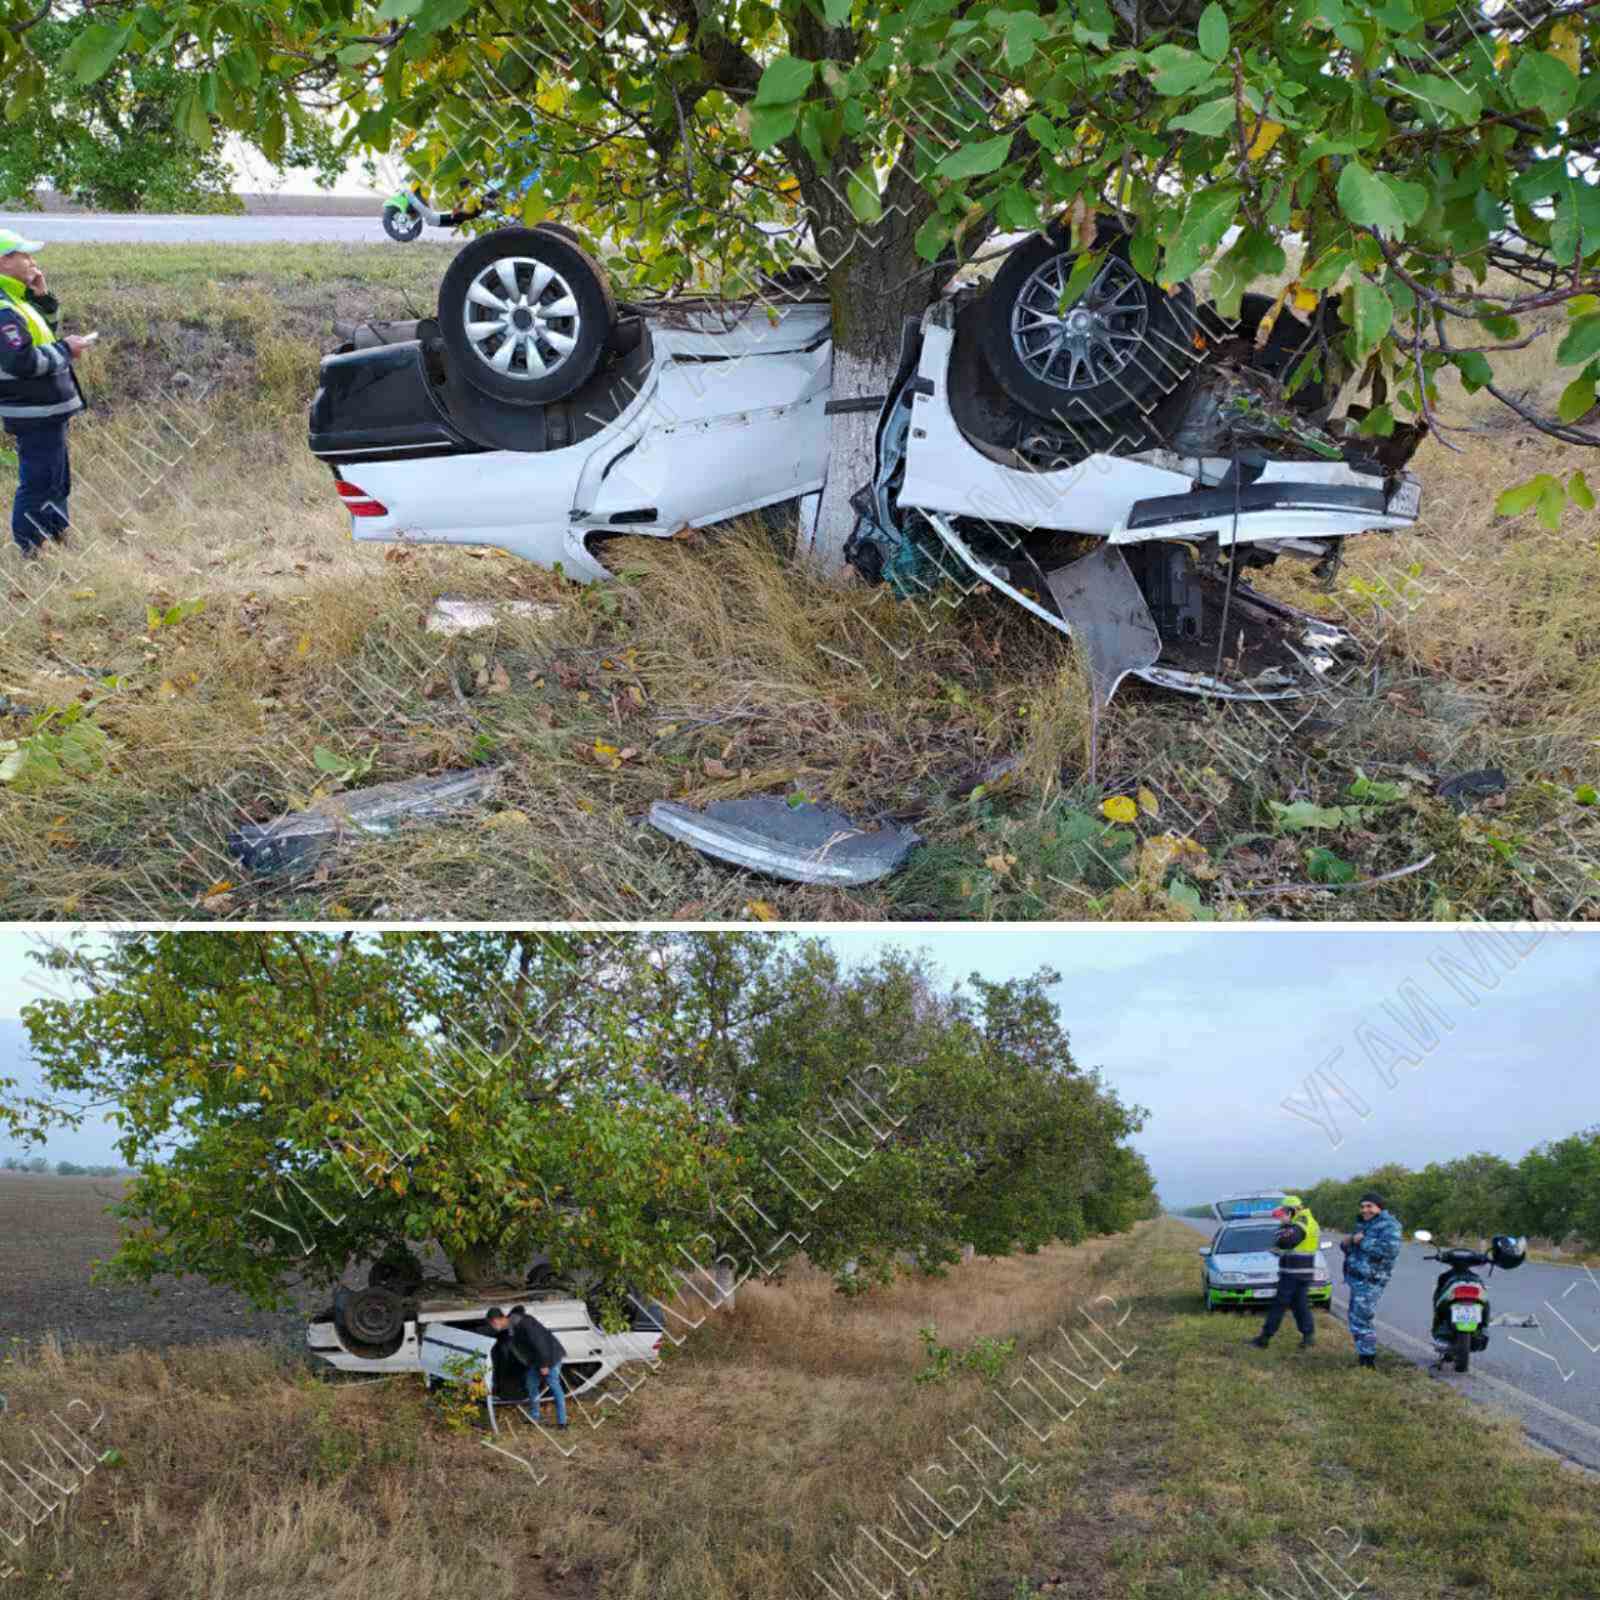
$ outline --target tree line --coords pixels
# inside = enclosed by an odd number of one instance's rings
[[[1303,1192],[1318,1218],[1337,1219],[1354,1215],[1359,1194],[1370,1188],[1382,1194],[1407,1228],[1421,1227],[1447,1238],[1486,1238],[1499,1233],[1517,1234],[1600,1250],[1600,1129],[1599,1125],[1536,1146],[1515,1162],[1486,1151],[1415,1170],[1394,1162],[1348,1179],[1324,1179]]]
[[[420,1262],[437,1247],[462,1283],[516,1280],[542,1255],[553,1269],[669,1293],[687,1261],[775,1270],[802,1253],[854,1292],[891,1278],[901,1265],[938,1273],[970,1245],[991,1256],[1121,1231],[1158,1209],[1150,1170],[1128,1143],[1146,1117],[1074,1058],[1047,967],[1021,979],[947,981],[924,956],[893,950],[851,967],[823,940],[782,934],[456,933],[140,933],[39,958],[71,970],[83,999],[35,1001],[23,1015],[49,1093],[114,1106],[122,1158],[137,1170],[116,1210],[127,1226],[108,1271],[133,1280],[193,1271],[273,1305],[294,1276],[332,1282],[358,1261]],[[12,1120],[35,1135],[74,1116],[60,1101]]]
[[[126,1175],[127,1169],[115,1164],[81,1164],[66,1160],[58,1160],[53,1164],[43,1156],[23,1157],[11,1153],[0,1160],[0,1170],[38,1175],[54,1172],[58,1176],[82,1176],[105,1177]]]

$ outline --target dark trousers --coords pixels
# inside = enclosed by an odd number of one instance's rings
[[[48,538],[59,538],[69,526],[67,505],[71,487],[66,421],[22,424],[12,432],[19,463],[19,483],[12,510],[12,536],[23,550],[37,549]]]
[[[1267,1313],[1261,1332],[1262,1339],[1270,1339],[1277,1331],[1287,1313],[1292,1311],[1295,1323],[1303,1338],[1308,1339],[1314,1337],[1315,1325],[1309,1302],[1309,1293],[1313,1283],[1309,1277],[1279,1276],[1276,1295]]]

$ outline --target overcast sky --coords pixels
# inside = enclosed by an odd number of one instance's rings
[[[1123,932],[1038,930],[840,931],[825,935],[849,958],[867,958],[891,943],[926,948],[951,979],[976,971],[998,979],[1049,965],[1063,975],[1054,992],[1080,1064],[1098,1067],[1125,1099],[1149,1108],[1150,1120],[1137,1139],[1169,1204],[1182,1205],[1238,1189],[1307,1183],[1393,1160],[1416,1166],[1486,1148],[1514,1159],[1536,1144],[1600,1122],[1591,1041],[1600,969],[1600,933],[1213,928]],[[23,955],[28,935],[0,929],[0,1076],[30,1077],[19,1013],[40,992]],[[49,1145],[51,1159],[114,1160],[110,1129],[99,1122]]]

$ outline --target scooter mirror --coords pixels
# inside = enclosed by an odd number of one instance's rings
[[[1413,1237],[1416,1241],[1426,1243],[1432,1242],[1433,1237],[1430,1231],[1423,1230],[1418,1230],[1414,1232]]]

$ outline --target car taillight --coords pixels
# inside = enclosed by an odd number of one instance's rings
[[[342,501],[353,516],[360,517],[387,516],[388,512],[386,507],[374,499],[358,486],[343,480],[337,480],[335,487]]]
[[[1452,1291],[1452,1298],[1459,1300],[1481,1300],[1485,1297],[1482,1285],[1472,1284],[1462,1284],[1454,1287]]]
[[[662,1338],[658,1337],[653,1343],[652,1347],[653,1351],[659,1351],[662,1343]]]

